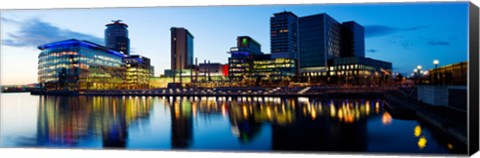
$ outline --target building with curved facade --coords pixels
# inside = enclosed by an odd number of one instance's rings
[[[38,49],[42,50],[38,57],[38,80],[42,87],[48,90],[67,90],[71,91],[88,90],[104,90],[123,89],[125,80],[125,67],[122,61],[122,59],[127,56],[117,51],[116,51],[91,42],[74,39],[56,42],[38,46]]]
[[[115,20],[117,21],[113,21],[113,23],[106,24],[105,36],[105,43],[107,48],[113,49],[127,55],[130,55],[130,41],[128,35],[128,25],[124,23],[121,22],[121,20]]]

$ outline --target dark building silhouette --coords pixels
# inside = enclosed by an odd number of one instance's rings
[[[121,23],[121,20],[115,20],[117,21],[113,21],[113,23],[106,24],[105,37],[105,43],[107,48],[113,49],[121,52],[124,54],[129,55],[130,53],[130,41],[128,37],[128,28],[127,30],[128,25],[124,23]]]
[[[190,107],[191,105],[189,101],[184,99],[178,99],[174,98],[171,103],[172,104],[174,105],[170,107],[171,117],[171,131],[172,129],[171,142],[172,148],[187,148],[191,145],[193,138],[193,113],[191,108]]]
[[[176,70],[185,69],[190,67],[193,66],[193,58],[194,54],[193,49],[193,41],[194,37],[193,36],[188,30],[184,28],[179,28],[173,27],[169,30],[171,30],[171,69],[175,71]]]
[[[365,57],[365,38],[364,27],[354,21],[350,21],[348,22],[343,22],[342,25],[342,39],[341,56],[344,57],[349,57],[353,56],[358,57]]]

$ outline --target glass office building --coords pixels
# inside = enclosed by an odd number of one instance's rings
[[[97,44],[86,41],[82,41],[74,39],[66,40],[37,46],[42,51],[39,55],[38,68],[38,80],[41,85],[48,90],[68,90],[72,91],[87,90],[106,90],[123,89],[124,87],[125,73],[125,67],[123,66],[122,59],[125,55],[117,51],[106,48]]]
[[[237,39],[237,47],[233,47],[231,48],[229,53],[231,56],[228,60],[228,75],[231,80],[242,80],[250,75],[251,71],[253,68],[253,63],[254,55],[262,55],[261,49],[261,45],[256,41],[252,38],[248,36],[238,36]]]
[[[152,76],[153,78],[153,67],[151,66],[150,59],[146,57],[138,55],[131,55],[129,56],[124,58],[123,61],[125,63],[126,73],[126,89],[148,89],[149,87],[149,81]]]
[[[284,80],[289,80],[294,78],[296,74],[295,72],[296,68],[296,60],[289,58],[272,58],[270,54],[267,55],[258,55],[254,56],[253,67],[252,72],[249,77],[250,78],[256,80],[270,81],[274,82]]]
[[[328,66],[315,68],[316,69],[306,69],[302,72],[302,76],[311,79],[315,80],[316,79],[325,81],[329,81],[333,83],[346,83],[364,85],[374,84],[378,84],[381,82],[386,81],[392,77],[392,63],[363,57],[347,57],[343,58],[336,58],[328,61]]]
[[[300,38],[300,67],[303,68],[319,67],[327,65],[327,60],[335,58],[340,57],[341,39],[341,24],[327,14],[323,13],[299,18]]]
[[[194,54],[193,49],[193,41],[194,37],[193,36],[188,30],[184,28],[179,28],[173,27],[169,30],[171,30],[171,69],[173,70],[177,70],[190,68],[193,64],[193,58]]]
[[[297,59],[299,58],[298,53],[298,42],[299,44],[298,37],[298,17],[294,13],[285,11],[279,13],[275,13],[273,17],[270,18],[270,32],[271,50],[272,58],[290,58]]]
[[[130,43],[128,35],[128,28],[127,30],[128,25],[124,23],[121,23],[121,20],[115,20],[117,21],[113,21],[113,23],[106,24],[105,37],[105,43],[107,48],[113,49],[118,51],[124,54],[129,55],[130,53]]]
[[[343,22],[342,25],[342,39],[341,56],[344,57],[349,57],[353,56],[358,57],[365,57],[365,34],[364,27],[354,21],[349,21],[347,22]]]

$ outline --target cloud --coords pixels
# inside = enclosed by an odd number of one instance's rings
[[[366,51],[370,53],[376,53],[378,51],[375,49],[367,49]]]
[[[427,42],[428,45],[437,46],[445,46],[450,45],[450,42],[444,41],[439,41],[431,40]]]
[[[14,23],[19,25],[19,30],[14,33],[7,33],[8,37],[6,39],[2,40],[2,44],[5,45],[15,47],[36,47],[43,44],[64,40],[75,38],[81,40],[85,40],[100,44],[103,44],[103,39],[95,36],[60,28],[51,24],[52,23],[45,22],[37,18],[35,18],[23,21],[16,21],[11,19],[3,18],[1,20],[8,23]]]
[[[2,22],[11,23],[13,23],[18,24],[19,22],[12,19],[9,19],[7,18],[2,17],[0,18]]]
[[[365,37],[378,37],[396,33],[399,32],[408,31],[412,31],[419,30],[427,27],[423,26],[418,26],[406,28],[399,28],[383,25],[366,25],[365,28]]]

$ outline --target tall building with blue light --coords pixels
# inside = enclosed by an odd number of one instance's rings
[[[228,60],[228,75],[231,80],[241,80],[249,76],[252,71],[253,67],[253,60],[255,55],[262,55],[261,49],[261,45],[256,41],[252,38],[248,36],[238,36],[237,39],[237,46],[231,48],[229,53],[231,56]]]
[[[118,51],[124,54],[129,55],[130,53],[130,41],[128,35],[128,25],[124,23],[121,22],[121,20],[115,20],[117,21],[113,21],[113,23],[106,24],[105,37],[105,43],[107,48],[113,49]]]

